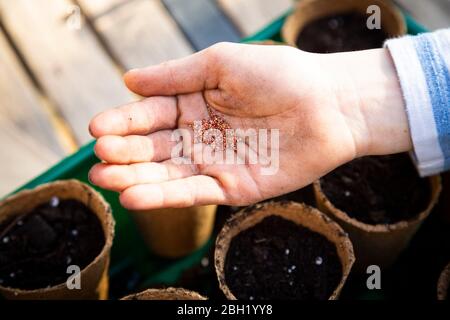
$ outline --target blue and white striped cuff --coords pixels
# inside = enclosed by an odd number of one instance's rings
[[[412,155],[421,176],[427,176],[439,173],[450,168],[450,29],[437,32],[415,36],[406,36],[402,38],[389,40],[385,45],[389,50],[393,58],[396,67],[404,97],[409,124],[414,150]]]

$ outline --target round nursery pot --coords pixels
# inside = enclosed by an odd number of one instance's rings
[[[437,299],[440,300],[448,300],[450,296],[450,263],[448,264],[447,264],[443,271],[441,273],[438,281],[437,290]]]
[[[386,39],[406,34],[407,28],[402,14],[390,1],[384,0],[341,0],[337,1],[323,0],[300,0],[293,13],[289,15],[282,28],[282,37],[285,42],[306,51],[318,53],[325,53],[372,49],[381,47]],[[367,8],[372,5],[380,7],[380,15],[381,29],[369,29],[366,24],[370,14],[366,13]]]
[[[35,189],[22,191],[0,202],[0,294],[8,299],[106,299],[108,295],[108,271],[110,252],[114,235],[114,222],[109,205],[98,192],[87,185],[76,180],[64,180],[41,185]],[[77,268],[81,271],[77,277]]]
[[[164,289],[148,289],[139,293],[128,295],[120,300],[207,300],[207,298],[203,296],[196,292],[191,291],[181,288],[168,288]]]
[[[388,267],[395,261],[398,256],[408,245],[412,237],[437,203],[441,189],[440,176],[435,176],[424,179],[419,177],[412,162],[407,154],[359,158],[338,168],[315,183],[314,188],[318,208],[327,214],[341,225],[348,233],[355,249],[356,260],[355,269],[364,273],[368,265],[377,265],[381,267]]]
[[[142,236],[146,243],[153,252],[161,256],[169,258],[178,258],[189,254],[201,247],[208,241],[211,235],[214,224],[215,214],[217,208],[216,204],[215,205],[201,206],[185,208],[172,208],[142,211],[135,211],[132,213]]]
[[[346,233],[335,223],[325,215],[316,209],[303,204],[287,201],[282,202],[267,202],[243,209],[228,220],[217,237],[215,253],[215,266],[220,287],[227,298],[232,300],[236,299],[255,300],[277,299],[332,300],[337,299],[354,263],[354,257],[352,245]]]

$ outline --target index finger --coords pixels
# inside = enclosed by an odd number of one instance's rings
[[[120,136],[133,135],[146,135],[164,129],[172,129],[176,127],[177,119],[177,102],[175,97],[164,97],[159,96],[155,97],[151,97],[116,108],[105,111],[95,116],[91,121],[89,125],[89,130],[92,136],[96,138],[106,135],[116,135]]]

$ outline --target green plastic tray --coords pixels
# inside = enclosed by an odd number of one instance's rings
[[[114,217],[116,221],[116,235],[112,249],[110,275],[111,298],[118,298],[130,292],[139,290],[150,286],[171,285],[176,285],[179,278],[185,271],[199,265],[200,260],[211,250],[212,239],[202,248],[188,257],[173,260],[160,258],[151,254],[139,236],[135,226],[128,213],[119,203],[117,193],[96,188],[112,206]],[[89,184],[87,177],[90,168],[99,161],[93,152],[94,140],[88,144],[80,148],[77,152],[63,160],[48,170],[21,187],[16,192],[25,189],[31,189],[41,184],[57,180],[74,178]],[[286,13],[253,36],[243,39],[243,42],[271,39],[280,41],[280,31],[285,18],[290,12]],[[406,16],[409,33],[414,34],[427,31],[414,21],[410,16]],[[214,275],[210,274],[198,281],[213,281]],[[212,287],[207,282],[203,287]],[[357,293],[359,297],[365,295]],[[211,267],[209,272],[213,273]]]

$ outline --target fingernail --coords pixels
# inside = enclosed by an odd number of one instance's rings
[[[89,183],[93,185],[93,183],[91,179],[91,170],[89,170],[88,174],[88,178],[87,176]]]
[[[91,128],[91,125],[89,125],[88,128],[89,133],[93,138],[94,136],[94,135]]]
[[[130,74],[138,72],[140,69],[136,68],[128,70],[125,74]]]

